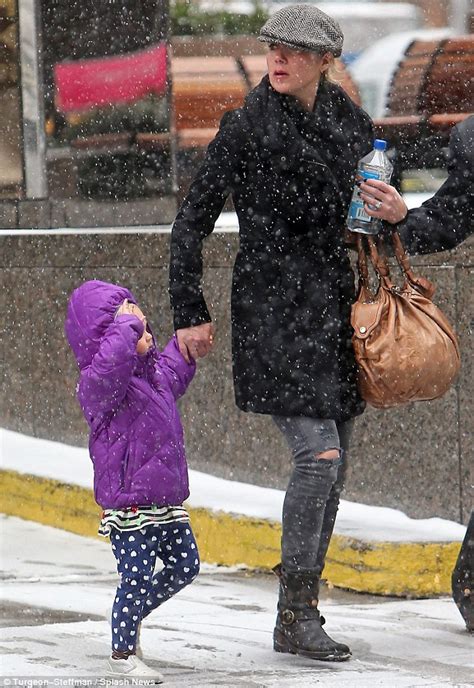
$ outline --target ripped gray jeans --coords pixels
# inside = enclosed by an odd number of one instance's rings
[[[329,543],[333,530],[346,471],[346,461],[348,446],[353,427],[353,420],[340,423],[327,419],[319,419],[302,416],[291,417],[271,416],[284,436],[293,454],[294,466],[284,500],[282,520],[282,564],[288,571],[299,572],[313,572],[320,576],[322,572]],[[339,449],[339,459],[317,459],[318,455],[330,449]]]

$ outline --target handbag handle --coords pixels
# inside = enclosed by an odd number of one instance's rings
[[[363,244],[363,239],[361,234],[357,232],[356,237],[356,244],[358,257],[357,262],[359,281],[359,286],[368,289],[369,287],[369,277],[367,259]]]
[[[383,281],[386,287],[390,289],[394,287],[390,279],[390,270],[386,256],[378,251],[376,244],[372,237],[366,236],[367,243],[369,248],[369,255],[371,263],[380,281]],[[369,286],[369,279],[367,255],[364,245],[364,240],[362,235],[358,233],[356,241],[357,241],[358,260],[357,262],[359,278],[359,285],[364,288],[370,291]]]
[[[394,249],[396,259],[408,282],[424,296],[427,298],[432,299],[435,291],[435,287],[433,283],[425,277],[416,275],[413,273],[409,259],[402,242],[399,233],[394,229],[391,233],[392,242]]]
[[[391,233],[391,238],[394,251],[398,264],[407,282],[424,296],[431,299],[434,293],[435,289],[434,285],[425,277],[414,275],[409,259],[402,242],[399,234],[394,228]],[[388,261],[384,251],[384,240],[382,236],[378,237],[379,249],[372,237],[368,235],[367,240],[369,248],[369,254],[372,265],[380,281],[383,281],[385,285],[388,289],[393,289],[394,286],[390,278],[390,271]],[[359,278],[359,282],[362,287],[368,288],[368,274],[367,255],[364,247],[362,235],[357,234],[358,268]]]

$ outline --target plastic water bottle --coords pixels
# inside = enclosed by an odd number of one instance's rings
[[[371,217],[367,214],[364,208],[364,202],[360,196],[360,190],[358,184],[367,179],[378,179],[389,184],[391,177],[393,168],[386,154],[387,142],[381,139],[376,139],[374,143],[374,149],[359,161],[353,193],[347,219],[347,226],[350,231],[366,234],[375,235],[380,231],[381,223],[379,219]],[[368,207],[373,210],[373,205]]]

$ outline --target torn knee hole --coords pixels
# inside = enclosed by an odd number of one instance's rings
[[[329,449],[315,455],[316,460],[322,459],[331,460],[335,460],[339,459],[340,455],[340,453],[339,449]]]

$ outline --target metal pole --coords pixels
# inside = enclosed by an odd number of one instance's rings
[[[164,31],[164,37],[167,47],[167,72],[168,76],[167,85],[168,115],[168,129],[170,138],[171,174],[171,193],[176,196],[178,189],[178,181],[177,158],[178,144],[177,140],[176,123],[173,101],[172,66],[171,22],[170,9],[170,4],[169,0],[162,0],[162,7]]]
[[[41,45],[41,15],[40,2],[36,0],[18,0],[19,20],[19,43],[21,74],[22,115],[23,123],[23,151],[26,198],[37,199],[47,197],[48,191],[47,187],[46,164],[45,154],[46,149],[44,113],[44,102]]]

